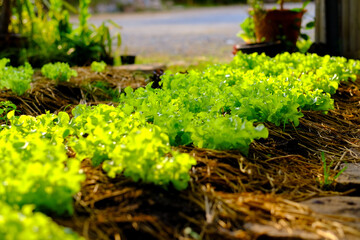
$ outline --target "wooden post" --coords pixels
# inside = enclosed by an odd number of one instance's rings
[[[340,55],[349,58],[360,58],[360,0],[316,0],[316,22],[315,39],[317,43],[325,43],[328,49],[328,52],[334,55]]]
[[[11,0],[4,0],[3,3],[2,10],[1,8],[0,25],[0,35],[8,35],[9,31],[9,27],[11,14]]]
[[[321,0],[316,0],[315,2],[316,6],[315,11],[316,18],[315,25],[315,38],[317,43],[325,43],[326,41],[326,30],[325,7],[325,1]]]
[[[341,37],[342,43],[340,46],[340,50],[343,55],[350,58],[360,58],[360,0],[341,0],[342,16],[341,15],[342,26]]]

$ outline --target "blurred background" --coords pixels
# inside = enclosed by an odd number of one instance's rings
[[[89,20],[98,26],[104,19],[111,19],[121,26],[122,44],[121,50],[125,53],[139,55],[139,59],[154,59],[161,58],[170,61],[174,61],[178,64],[196,59],[201,61],[204,59],[217,59],[221,61],[229,61],[232,57],[232,49],[234,44],[244,43],[243,39],[236,35],[241,31],[240,25],[249,15],[250,6],[246,4],[246,0],[177,0],[173,1],[167,0],[122,0],[120,1],[113,1],[93,3],[92,11],[97,13]],[[307,11],[303,19],[303,26],[315,19],[315,4],[312,2],[306,7]],[[287,2],[285,6],[290,9],[302,7],[302,1],[296,1]],[[269,9],[277,7],[276,0],[266,0],[265,7]],[[307,30],[303,29],[311,39],[314,39],[314,29]]]
[[[254,38],[254,28],[251,10],[259,4],[262,11],[274,9],[279,9],[279,1],[271,0],[108,0],[0,0],[0,57],[10,57],[14,64],[29,61],[35,66],[51,61],[65,61],[73,65],[87,65],[93,60],[103,60],[110,64],[116,64],[116,58],[120,55],[136,55],[136,63],[165,62],[169,65],[174,64],[191,64],[195,62],[227,62],[231,60],[236,46],[243,44],[250,38]],[[303,12],[300,29],[300,37],[295,48],[285,50],[306,52],[314,41],[321,44],[314,51],[351,57],[359,57],[360,41],[357,9],[360,11],[360,1],[348,0],[317,0],[313,1],[289,0],[284,2],[284,8]],[[252,39],[253,43],[261,43],[262,39]],[[17,60],[14,56],[19,56]]]

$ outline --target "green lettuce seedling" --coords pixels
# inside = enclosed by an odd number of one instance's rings
[[[54,63],[45,64],[41,69],[41,73],[46,77],[57,82],[68,82],[72,76],[76,77],[78,75],[77,74],[76,70],[71,69],[68,63],[57,62],[57,63],[52,64]]]
[[[99,72],[97,73],[105,71],[107,65],[106,64],[104,61],[99,62],[95,61],[94,60],[91,64],[91,70],[95,72]]]
[[[1,239],[31,239],[54,240],[79,240],[84,239],[79,236],[70,229],[59,226],[49,217],[39,212],[34,212],[34,207],[31,205],[26,205],[20,209],[12,207],[4,202],[0,201],[0,233]]]
[[[6,66],[10,61],[11,60],[5,58],[0,60],[0,88],[4,88],[9,89],[17,95],[20,96],[24,94],[29,88],[30,90],[30,82],[32,81],[32,77],[34,72],[30,64],[29,63],[25,63],[25,65],[17,68],[10,66]]]

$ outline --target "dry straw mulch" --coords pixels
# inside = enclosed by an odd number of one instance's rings
[[[359,125],[360,117],[359,109],[360,97],[358,87],[360,82],[343,84],[335,96],[335,109],[326,114],[318,112],[305,112],[299,127],[286,126],[286,129],[269,124],[270,138],[252,143],[248,158],[235,151],[220,151],[187,147],[177,147],[179,151],[186,152],[194,156],[198,163],[191,171],[192,180],[188,189],[179,193],[171,188],[167,190],[148,184],[135,183],[128,179],[119,176],[115,179],[109,179],[100,168],[93,168],[87,158],[83,163],[83,168],[87,176],[80,193],[75,197],[76,215],[70,219],[57,219],[61,224],[72,227],[89,239],[265,239],[275,229],[275,236],[293,239],[356,239],[360,237],[360,229],[351,227],[354,219],[318,214],[298,202],[318,196],[345,195],[354,191],[338,192],[333,184],[327,191],[321,188],[319,181],[323,176],[320,152],[324,152],[329,162],[334,159],[334,167],[345,161],[349,162],[358,160],[360,153]]]
[[[187,190],[178,192],[171,187],[167,190],[150,184],[136,183],[122,176],[111,179],[102,171],[101,166],[93,167],[89,159],[82,160],[82,168],[87,177],[80,192],[75,196],[75,215],[69,218],[53,218],[60,224],[73,228],[87,239],[267,239],[273,230],[285,239],[360,239],[360,229],[353,228],[351,224],[354,219],[318,214],[298,202],[314,197],[336,195],[347,195],[355,191],[351,189],[341,193],[334,184],[328,189],[322,189],[320,182],[323,177],[320,153],[324,152],[328,161],[334,160],[335,170],[343,162],[356,162],[360,155],[360,94],[359,90],[360,80],[340,85],[335,97],[335,109],[326,113],[306,111],[298,127],[289,126],[285,128],[267,124],[270,134],[269,138],[252,143],[247,158],[236,151],[220,151],[187,147],[179,147],[174,149],[188,153],[195,157],[198,163],[190,172],[192,179]],[[117,72],[93,75],[88,69],[78,69],[79,77],[60,86],[41,79],[34,83],[33,89],[29,96],[22,98],[2,94],[0,100],[11,100],[19,106],[23,114],[37,115],[47,109],[55,112],[63,109],[68,105],[83,102],[94,104],[105,101],[103,92],[87,91],[86,84],[101,79],[109,83],[113,89],[121,89],[128,85],[135,88],[144,85],[144,78],[135,78],[131,73]]]
[[[12,101],[18,108],[22,114],[36,116],[48,111],[55,113],[66,110],[68,113],[75,106],[81,103],[86,104],[96,104],[104,102],[109,103],[111,100],[111,94],[95,84],[100,82],[107,88],[119,93],[126,87],[129,86],[133,88],[137,88],[146,85],[147,77],[146,75],[140,73],[136,73],[124,70],[119,70],[115,67],[108,67],[106,72],[102,73],[93,72],[89,67],[80,67],[78,68],[74,68],[78,73],[78,77],[74,77],[68,82],[60,82],[59,84],[43,77],[40,72],[36,72],[34,78],[35,81],[31,83],[31,90],[27,93],[20,97],[15,95],[10,91],[2,91],[0,94],[0,101]]]

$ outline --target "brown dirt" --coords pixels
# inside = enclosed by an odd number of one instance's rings
[[[345,195],[354,194],[355,189],[348,189],[344,192],[340,192],[333,183],[328,189],[321,188],[319,181],[322,177],[322,167],[320,152],[324,152],[328,161],[334,160],[334,167],[343,162],[358,161],[360,153],[360,113],[359,109],[360,99],[360,80],[342,84],[335,96],[335,109],[326,114],[319,112],[305,111],[299,127],[288,126],[284,129],[267,123],[270,134],[269,139],[252,142],[248,158],[235,151],[220,151],[190,147],[176,147],[179,151],[188,153],[195,157],[198,163],[192,169],[190,173],[192,177],[189,188],[183,191],[177,191],[170,187],[166,190],[151,184],[137,183],[120,175],[112,180],[102,171],[101,167],[92,167],[90,159],[83,159],[82,168],[87,177],[79,193],[74,197],[75,213],[72,217],[66,218],[54,217],[55,221],[62,225],[70,227],[88,239],[270,239],[266,232],[262,233],[247,226],[253,223],[262,224],[295,233],[289,239],[306,239],[296,234],[297,229],[310,235],[316,239],[344,239],[344,237],[360,237],[360,229],[356,229],[329,216],[316,213],[298,202],[320,196]],[[84,100],[95,105],[104,95],[89,94],[84,87],[84,81],[96,81],[100,78],[109,82],[114,89],[128,85],[141,86],[144,80],[134,81],[131,74],[119,73],[100,75],[90,78],[79,70],[79,77],[74,81],[56,86],[52,83],[41,80],[35,83],[30,94],[21,98],[2,94],[0,98],[13,101],[24,114],[37,115],[47,109],[55,112],[63,109],[69,104],[76,104]]]

